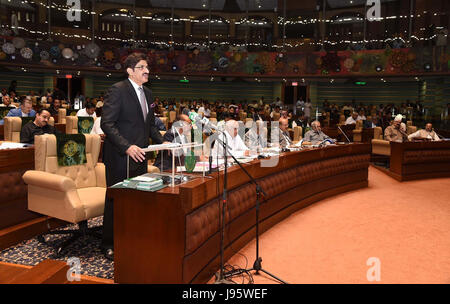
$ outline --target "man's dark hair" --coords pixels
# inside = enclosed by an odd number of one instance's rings
[[[87,104],[86,102],[85,108],[88,109],[95,108],[95,105],[93,103],[89,102]]]
[[[129,68],[134,69],[138,62],[142,60],[148,61],[146,60],[148,60],[147,56],[143,53],[132,53],[126,58],[124,63],[125,71]]]
[[[37,111],[37,114],[41,115],[44,111],[46,111],[50,114],[52,114],[48,111],[49,110],[43,107],[41,108]]]

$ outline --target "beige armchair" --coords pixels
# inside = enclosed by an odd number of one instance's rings
[[[374,130],[374,139],[383,139],[383,137],[382,128],[380,127],[375,127]]]
[[[76,116],[66,116],[66,134],[78,134],[78,117]]]
[[[58,123],[63,124],[67,123],[66,122],[67,109],[65,108],[62,108],[58,109]]]
[[[380,155],[389,156],[391,155],[390,142],[386,140],[382,139],[372,139],[372,154],[376,154]]]
[[[296,142],[300,141],[302,138],[303,131],[301,126],[297,126],[293,128],[294,135],[293,136],[293,141]]]
[[[5,117],[4,120],[4,135],[5,141],[16,142],[20,142],[20,136],[22,125],[22,118],[20,117]],[[48,124],[54,126],[54,118],[50,117]]]
[[[76,230],[66,230],[52,231],[45,234],[70,234],[74,235],[57,248],[58,255],[70,244],[82,236],[88,235],[101,236],[94,233],[102,227],[87,228],[87,220],[98,216],[103,215],[106,190],[105,169],[104,164],[97,162],[100,151],[101,136],[86,134],[86,154],[87,162],[82,165],[63,167],[58,166],[57,158],[56,135],[46,135],[36,136],[35,143],[35,170],[29,170],[22,176],[28,187],[28,209],[35,212],[76,224],[80,227]],[[44,237],[40,236],[40,241],[45,242]]]
[[[362,136],[363,126],[363,122],[362,120],[358,120],[356,123],[355,129],[353,131],[353,141],[356,142],[362,142]]]
[[[417,131],[417,126],[415,126],[409,125],[411,126],[407,126],[407,134],[409,135]]]
[[[388,140],[384,140],[383,132],[381,127],[375,127],[374,130],[374,140],[373,138],[371,142],[372,144],[372,154],[382,155],[386,156],[390,156],[391,152],[390,146],[390,142]]]
[[[169,114],[169,122],[172,123],[176,120],[176,115],[177,115],[176,111],[170,111]]]

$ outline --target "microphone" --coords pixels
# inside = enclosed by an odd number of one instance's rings
[[[297,144],[294,145],[297,147],[303,148],[302,147],[304,139],[303,137]]]
[[[351,143],[351,142],[345,133],[338,124],[337,127],[342,133],[345,137],[348,142]]]
[[[202,118],[197,114],[198,115],[194,117],[194,121],[200,123],[206,128],[218,131],[218,127],[216,125],[212,124],[208,118],[204,117]]]
[[[436,132],[434,133],[439,137],[437,138],[444,139],[444,137],[438,134],[434,129],[435,128],[432,128],[432,132]]]
[[[213,130],[218,130],[217,126],[211,123],[208,118],[204,117],[202,119],[197,113],[193,112],[192,111],[189,115],[189,117],[194,123],[203,125],[205,128],[207,132]],[[212,151],[211,146],[210,148],[210,154],[208,158],[209,168],[209,174],[213,173],[212,172],[212,166],[213,158],[211,153]]]

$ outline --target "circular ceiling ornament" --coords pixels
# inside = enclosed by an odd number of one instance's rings
[[[115,67],[116,70],[120,70],[122,67],[120,63],[116,63],[114,67]]]
[[[64,58],[66,59],[70,59],[72,58],[74,54],[72,50],[73,49],[68,48],[64,48],[61,53]]]
[[[60,50],[58,46],[53,46],[52,48],[51,46],[50,52],[49,52],[52,57],[59,57],[60,53]]]
[[[3,44],[2,49],[6,54],[10,55],[14,53],[15,51],[15,46],[11,43],[8,42]]]
[[[26,59],[31,59],[33,56],[33,52],[30,48],[26,47],[25,47],[20,50],[20,52],[22,57]]]
[[[99,46],[94,43],[90,43],[87,45],[86,46],[84,50],[84,53],[88,58],[95,59],[98,57],[100,50]]]
[[[1,51],[0,52],[0,60],[5,60],[7,58],[7,54],[5,52]]]
[[[46,51],[44,50],[40,52],[40,56],[41,60],[48,60],[50,58],[50,54]]]
[[[224,57],[221,57],[220,59],[219,57],[218,64],[220,68],[224,68],[228,67],[229,62],[228,58]]]

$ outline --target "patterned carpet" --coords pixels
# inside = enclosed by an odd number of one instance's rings
[[[0,252],[0,261],[17,264],[28,265],[32,266],[36,265],[44,260],[53,259],[66,261],[72,257],[80,258],[81,268],[81,274],[86,275],[109,279],[113,279],[114,271],[114,262],[106,259],[100,249],[100,245],[101,239],[93,237],[84,237],[80,238],[68,247],[61,257],[56,256],[56,248],[65,240],[71,236],[68,235],[46,235],[46,243],[42,243],[38,241],[37,237],[31,239],[20,243],[13,247],[11,247]],[[88,227],[98,226],[102,224],[103,216],[88,220]],[[77,229],[77,225],[70,225],[57,230]]]

